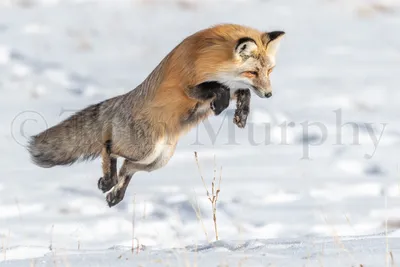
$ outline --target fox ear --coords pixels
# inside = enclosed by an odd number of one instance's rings
[[[238,41],[235,48],[235,53],[236,57],[241,58],[244,60],[250,57],[251,57],[252,53],[258,49],[257,45],[254,39],[246,37],[238,40]]]
[[[280,42],[282,38],[285,34],[285,32],[281,31],[271,31],[273,32],[268,32],[263,34],[262,39],[267,48],[267,53],[274,56],[277,52],[280,45]]]

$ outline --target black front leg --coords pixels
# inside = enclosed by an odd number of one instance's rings
[[[202,101],[212,100],[209,107],[213,110],[215,115],[218,115],[229,106],[230,98],[230,89],[224,85],[220,83],[216,82],[204,82],[188,90],[188,96],[197,100]]]
[[[239,128],[244,128],[246,125],[247,119],[250,109],[250,102],[251,94],[249,89],[238,89],[234,94],[237,100],[237,105],[234,116],[233,121]]]

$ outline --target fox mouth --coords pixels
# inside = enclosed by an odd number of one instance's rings
[[[261,98],[268,98],[272,97],[272,92],[265,92],[259,88],[258,88],[254,86],[250,86],[250,88],[254,93]]]

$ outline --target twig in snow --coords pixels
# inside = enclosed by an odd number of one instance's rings
[[[50,236],[50,240],[49,249],[51,252],[53,249],[53,235],[54,225],[52,225]]]
[[[212,192],[211,196],[206,186],[204,178],[201,172],[201,169],[199,163],[197,152],[194,152],[196,161],[200,175],[201,178],[209,200],[211,202],[212,208],[214,225],[216,240],[219,240],[218,230],[217,223],[217,219],[216,215],[217,211],[217,205],[218,197],[220,192],[220,188],[222,176],[222,166],[220,170],[220,175],[218,184],[218,188],[215,187],[216,179],[216,166],[215,155],[214,158],[214,176],[213,178],[211,192]]]
[[[197,219],[199,220],[202,226],[204,234],[205,234],[206,238],[206,239],[210,244],[210,239],[209,239],[207,231],[203,221],[202,218],[200,207],[196,196],[196,191],[195,194],[195,201],[196,207],[192,202],[192,207],[194,210],[196,214]]]
[[[133,206],[132,223],[132,247],[131,249],[133,255],[134,253],[134,248],[135,232],[135,216],[136,218],[135,214],[136,200],[136,196],[134,193],[133,202]]]

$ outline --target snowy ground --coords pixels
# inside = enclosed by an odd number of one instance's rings
[[[320,0],[204,2],[198,1],[33,1],[0,1],[0,128],[2,159],[0,163],[0,266],[281,266],[386,266],[400,261],[400,180],[398,152],[400,148],[399,99],[400,67],[400,6],[398,1],[328,1]],[[197,30],[222,22],[240,23],[268,30],[284,29],[287,33],[278,56],[278,64],[272,76],[274,96],[267,100],[253,97],[249,124],[245,130],[236,129],[231,122],[233,106],[220,116],[211,118],[182,139],[175,155],[165,168],[151,173],[140,173],[135,176],[122,203],[114,208],[108,208],[96,184],[101,173],[100,160],[71,166],[43,169],[31,164],[24,145],[28,136],[55,124],[81,108],[134,88],[181,39]],[[222,180],[217,213],[220,242],[207,244],[214,239],[211,206],[207,199],[193,155],[194,151],[198,152],[203,175],[210,186],[216,160],[217,170],[222,167]],[[130,250],[133,236],[141,249],[132,255]],[[340,124],[356,122],[358,131]]]

